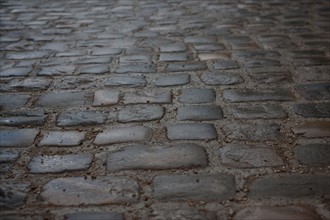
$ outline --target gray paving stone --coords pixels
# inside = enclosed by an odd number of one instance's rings
[[[123,215],[122,213],[116,212],[79,212],[75,213],[64,214],[65,219],[66,220],[124,220]]]
[[[178,109],[177,120],[181,121],[186,120],[198,121],[211,120],[216,120],[221,119],[223,118],[223,114],[222,110],[220,106],[210,105],[194,105],[190,106],[186,106],[180,107]]]
[[[50,55],[50,51],[22,51],[18,52],[9,52],[6,54],[6,58],[9,59],[19,60],[26,59],[35,59],[42,58],[46,57]]]
[[[44,220],[45,218],[49,218],[49,219],[53,218],[53,215],[48,213],[46,213],[44,214],[39,215],[33,214],[16,214],[18,215],[13,214],[3,215],[3,220]]]
[[[93,157],[93,155],[88,153],[80,153],[78,154],[70,154],[62,155],[46,156],[48,155],[37,156],[33,157],[28,166],[30,173],[58,173],[66,171],[83,170],[88,169],[92,161]]]
[[[330,103],[302,103],[294,105],[294,109],[295,113],[301,115],[305,118],[330,118]]]
[[[76,92],[66,93],[60,92],[62,93],[57,93],[51,92],[53,93],[46,93],[40,96],[37,103],[38,106],[49,108],[61,108],[65,107],[66,108],[71,107],[75,107],[84,105],[86,93],[84,92]]]
[[[245,208],[238,211],[235,215],[233,219],[236,220],[259,219],[257,220],[267,219],[288,220],[288,219],[293,220],[305,219],[316,220],[321,220],[320,216],[311,208],[306,206],[301,205],[297,205],[293,206],[294,205],[286,206],[262,206],[258,205],[260,206],[254,206]]]
[[[167,132],[167,137],[171,140],[207,140],[216,139],[217,137],[217,132],[213,125],[214,124],[200,123],[192,123],[190,124],[170,124],[166,126]]]
[[[161,45],[160,48],[160,52],[182,52],[187,50],[187,46],[183,43],[173,43],[175,44],[171,44]]]
[[[116,90],[98,90],[94,92],[94,96],[92,106],[105,106],[117,104],[119,100],[120,91]]]
[[[278,51],[272,50],[239,50],[234,52],[236,56],[244,59],[261,58],[276,58],[281,56],[281,55]]]
[[[72,131],[42,131],[42,136],[43,136],[38,146],[76,146],[80,144],[85,137],[86,132]]]
[[[99,80],[95,76],[87,75],[89,76],[83,75],[85,76],[60,77],[59,79],[55,80],[53,85],[55,90],[78,90],[76,89],[83,90],[93,88],[94,90],[95,86],[95,81]]]
[[[326,73],[328,73],[329,66],[299,66],[301,67],[297,67],[295,72],[297,76],[298,79],[306,81],[312,81],[329,82],[330,80],[330,75]]]
[[[0,163],[0,174],[2,174],[9,173],[12,169],[13,171],[13,164],[9,163],[5,163],[7,162],[3,163]]]
[[[330,198],[330,188],[328,187],[330,183],[330,177],[326,175],[313,175],[307,174],[303,175],[293,174],[281,174],[279,175],[267,175],[254,181],[250,187],[249,198],[254,199],[260,199],[283,198],[288,198],[292,199],[297,198],[311,198],[321,196],[325,198]]]
[[[143,90],[145,91],[138,92],[126,93],[124,96],[123,100],[124,104],[149,104],[147,103],[156,104],[168,104],[172,102],[171,91],[159,90]]]
[[[110,87],[120,86],[131,87],[144,87],[147,83],[147,82],[144,76],[130,76],[116,75],[112,75],[104,80],[103,82],[105,86]]]
[[[13,162],[18,158],[20,154],[19,151],[10,149],[0,149],[0,163],[7,162]]]
[[[2,209],[11,209],[22,206],[27,196],[27,193],[30,188],[29,184],[22,183],[18,183],[14,182],[16,183],[2,183],[0,186],[1,195],[0,200],[0,205]]]
[[[292,82],[292,78],[289,73],[285,72],[276,72],[272,71],[270,72],[252,72],[251,75],[252,80],[258,82],[258,84],[262,83],[262,84],[281,83],[290,83]]]
[[[318,50],[292,50],[288,52],[291,57],[304,57],[319,56],[323,56],[325,55],[324,51]]]
[[[3,90],[6,91],[10,91],[14,90],[21,91],[42,90],[45,90],[50,86],[51,82],[49,79],[47,79],[39,77],[28,77],[30,78],[22,79],[15,79],[9,82],[11,83],[7,84]]]
[[[201,79],[205,84],[210,85],[232,85],[236,84],[241,83],[243,82],[243,78],[239,75],[234,73],[228,73],[212,72],[202,73]]]
[[[190,58],[189,57],[187,53],[160,53],[159,61],[162,62],[179,62],[186,61]]]
[[[101,65],[91,65],[85,66],[79,70],[79,74],[103,74],[110,73],[110,70],[108,64],[103,64]]]
[[[156,79],[155,81],[155,85],[160,87],[173,86],[184,85],[190,83],[190,75],[182,73],[183,74],[174,74],[162,76]]]
[[[207,67],[204,63],[200,62],[195,62],[193,63],[186,63],[182,64],[176,63],[171,63],[167,65],[166,70],[166,71],[170,72],[187,71],[194,71],[205,70]]]
[[[146,54],[144,55],[152,54],[153,52],[153,48],[143,47],[130,47],[126,49],[126,55],[137,55],[141,54],[139,55]]]
[[[118,48],[102,47],[100,48],[93,48],[92,53],[92,55],[98,55],[96,56],[103,55],[118,55],[122,53],[122,49]]]
[[[29,95],[23,95],[17,94],[19,95],[0,95],[0,110],[11,110],[23,107],[28,101],[30,97]]]
[[[119,58],[119,62],[122,63],[147,63],[151,62],[151,57],[152,56],[143,54],[139,54],[137,55],[130,55],[122,56]]]
[[[0,147],[28,147],[33,144],[34,141],[39,131],[38,129],[12,129],[10,130],[1,130],[0,133]]]
[[[97,135],[94,141],[94,144],[99,145],[103,145],[115,143],[129,142],[142,141],[149,141],[151,137],[151,129],[146,127],[140,126],[132,126],[128,127],[116,127],[107,129]]]
[[[231,139],[237,140],[250,141],[259,141],[276,140],[280,140],[284,137],[282,133],[281,134],[281,129],[279,125],[277,124],[272,123],[250,124],[237,123],[235,124],[231,124],[227,126],[227,137]]]
[[[231,53],[225,52],[219,52],[213,51],[215,52],[208,52],[198,53],[198,57],[200,61],[204,61],[219,60],[229,60],[231,57]]]
[[[199,44],[195,44],[192,46],[196,49],[194,50],[201,51],[213,51],[224,50],[225,48],[225,46],[223,44],[219,43],[203,43]]]
[[[79,50],[72,50],[63,52],[59,52],[54,55],[57,57],[72,57],[83,56],[87,53],[83,50],[77,49]]]
[[[307,138],[315,138],[330,137],[330,122],[328,121],[309,121],[302,123],[293,127],[292,126],[292,130],[297,136],[301,136]]]
[[[238,61],[230,60],[220,60],[222,61],[218,61],[213,64],[213,68],[216,70],[225,70],[234,69],[238,69],[240,68],[237,62]]]
[[[99,112],[87,111],[80,111],[78,112],[64,112],[60,113],[57,119],[57,126],[65,127],[66,126],[76,126],[81,125],[79,126],[90,125],[94,125],[101,124],[105,123],[106,119],[106,117],[103,113]]]
[[[215,174],[213,175],[168,175],[156,176],[153,180],[153,184],[154,188],[153,197],[158,200],[179,200],[184,201],[188,200],[197,201],[219,201],[228,199],[235,196],[235,191],[234,180],[232,176],[225,174]]]
[[[260,105],[255,105],[241,106],[243,105],[235,106],[230,106],[230,110],[231,112],[235,118],[252,119],[267,119],[286,118],[287,116],[286,112],[283,109],[280,104],[258,104]]]
[[[216,38],[214,37],[210,37],[194,36],[188,36],[184,38],[184,42],[187,43],[212,43],[216,42]]]
[[[32,70],[32,68],[30,67],[13,67],[15,68],[10,68],[2,70],[1,69],[0,76],[1,77],[14,77],[27,76]]]
[[[85,57],[79,58],[73,62],[75,63],[73,64],[81,64],[79,65],[88,64],[99,64],[99,68],[101,68],[103,66],[107,66],[111,61],[111,57],[107,56],[91,56],[89,57]]]
[[[17,111],[5,112],[1,114],[0,123],[0,125],[9,126],[18,126],[25,125],[34,126],[43,125],[45,117],[44,112],[43,110],[38,110],[34,111]]]
[[[193,144],[180,144],[182,145],[168,146],[150,146],[138,145],[126,147],[116,152],[108,154],[107,163],[107,167],[109,171],[130,170],[140,169],[155,170],[171,169],[180,168],[206,167],[208,163],[206,154],[203,147]]]
[[[280,166],[284,165],[282,159],[278,156],[274,150],[264,145],[237,145],[231,144],[233,145],[226,145],[220,149],[220,160],[222,164],[229,167],[240,168],[247,168],[268,167],[273,167]]]
[[[153,73],[157,72],[154,64],[141,63],[138,63],[134,64],[127,64],[121,65],[113,72],[121,74],[126,73]]]
[[[289,89],[280,88],[277,88],[273,89],[267,89],[263,90],[251,89],[227,89],[223,91],[223,96],[225,101],[230,102],[240,102],[261,101],[289,101],[294,100],[294,96]]]
[[[321,83],[309,84],[299,85],[298,84],[297,89],[302,95],[306,100],[321,100],[330,99],[330,83],[326,82],[328,83]]]
[[[131,105],[123,108],[119,110],[117,118],[119,122],[134,122],[147,121],[158,120],[162,118],[164,114],[164,107],[157,105]]]
[[[328,144],[305,144],[307,145],[303,145],[295,147],[294,152],[295,158],[297,158],[303,165],[310,166],[326,166],[330,165],[330,145]]]
[[[159,203],[157,204],[153,204],[151,207],[151,211],[149,215],[148,216],[149,219],[156,219],[160,220],[171,219],[178,219],[187,220],[191,219],[202,220],[215,220],[217,219],[214,212],[206,212],[208,211],[204,209],[200,209],[185,204],[177,203]]]
[[[216,97],[216,95],[213,89],[197,88],[189,88],[181,90],[181,94],[179,97],[179,102],[186,103],[210,103],[215,101]]]
[[[275,66],[279,66],[281,65],[280,61],[276,60],[264,59],[256,59],[254,60],[250,60],[245,62],[244,65],[245,68],[251,68],[266,67]]]
[[[42,67],[37,73],[38,76],[64,76],[73,75],[75,68],[73,65],[66,65],[64,66],[60,65],[56,65],[58,66],[54,66]]]
[[[53,205],[66,206],[93,205],[119,204],[134,203],[138,201],[139,193],[139,187],[135,180],[124,178],[105,176],[98,176],[94,179],[79,177],[66,177],[53,179],[44,186],[41,196],[46,202]]]

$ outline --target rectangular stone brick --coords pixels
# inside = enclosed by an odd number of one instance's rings
[[[229,109],[234,116],[235,118],[252,119],[269,119],[282,118],[286,118],[287,116],[286,112],[283,109],[279,104],[258,104],[260,105],[256,105],[242,106],[243,105],[237,106],[230,106]]]
[[[180,101],[178,102],[189,103],[207,103],[214,102],[216,98],[216,95],[213,89],[199,88],[188,88],[182,90],[178,100]]]
[[[34,156],[28,165],[28,167],[31,173],[58,173],[66,171],[79,170],[83,170],[88,168],[92,162],[93,156],[92,154],[84,153],[81,153],[77,154],[73,154],[59,155],[49,156],[45,155],[41,156]]]
[[[207,72],[202,74],[201,79],[205,84],[210,85],[231,85],[238,84],[243,82],[243,78],[239,75],[234,73],[229,73],[211,72]]]
[[[103,113],[99,112],[89,111],[81,111],[75,112],[67,111],[59,114],[57,118],[57,126],[65,127],[68,126],[84,126],[101,124],[105,123],[106,119],[106,117]]]
[[[235,196],[235,185],[233,176],[224,174],[215,174],[213,175],[168,175],[156,176],[153,181],[154,192],[153,193],[153,197],[158,200],[178,200],[185,201],[189,200],[198,201],[217,201],[226,200],[231,198]]]
[[[96,178],[80,177],[68,177],[53,179],[44,186],[41,196],[46,202],[53,205],[62,206],[96,205],[136,203],[138,201],[139,195],[139,187],[136,181],[131,179],[108,176],[97,176]]]
[[[10,68],[3,70],[2,68],[0,72],[0,77],[14,77],[27,76],[32,70],[32,68],[30,67],[15,67],[17,68],[13,67],[15,68]]]
[[[159,61],[162,62],[178,62],[187,61],[189,59],[189,55],[186,53],[160,53]]]
[[[14,109],[23,107],[28,101],[30,97],[29,95],[0,95],[0,108],[1,110],[5,109],[5,110],[9,109],[12,110]]]
[[[86,98],[86,93],[84,92],[74,92],[70,93],[47,93],[40,96],[38,100],[38,106],[49,108],[68,107],[76,107],[84,105]]]
[[[302,95],[306,100],[323,100],[330,99],[330,83],[317,83],[313,84],[309,84],[299,85],[298,84],[297,89]]]
[[[98,90],[94,92],[94,94],[92,106],[105,106],[117,104],[119,100],[120,91],[116,90]]]
[[[126,93],[124,96],[123,100],[124,104],[146,104],[150,103],[155,104],[168,104],[172,102],[171,91],[159,90],[145,90],[141,92],[130,93]]]
[[[119,122],[132,122],[147,121],[158,120],[162,118],[164,114],[164,107],[163,107],[159,105],[131,105],[123,108],[119,110],[117,118]]]
[[[166,68],[166,71],[170,72],[185,71],[197,71],[206,69],[208,67],[203,63],[199,62],[196,62],[192,63],[187,63],[183,64],[173,63],[168,64]]]
[[[5,112],[1,114],[0,123],[0,125],[9,126],[14,126],[27,125],[32,126],[43,125],[45,116],[43,110],[37,110],[35,111],[17,111]]]
[[[216,139],[217,137],[217,132],[213,124],[201,123],[192,123],[190,124],[170,124],[166,126],[168,139],[173,140],[207,140]]]
[[[27,196],[27,192],[31,189],[29,184],[13,182],[11,183],[1,183],[0,188],[1,193],[0,200],[0,205],[3,212],[3,209],[11,209],[16,208],[22,206]]]
[[[124,220],[123,215],[122,213],[116,212],[79,212],[75,213],[64,214],[65,219],[66,220]]]
[[[12,162],[16,160],[19,156],[19,151],[15,150],[11,150],[7,149],[9,150],[0,149],[0,163],[5,162]]]
[[[303,175],[293,174],[282,174],[280,175],[268,175],[256,180],[252,184],[250,188],[249,198],[254,199],[263,199],[282,198],[284,197],[292,199],[297,198],[310,198],[322,196],[325,198],[330,198],[330,187],[329,189],[330,181],[330,176],[326,175],[315,175],[307,174]]]
[[[190,83],[190,75],[182,73],[183,74],[178,73],[180,74],[167,74],[156,79],[154,83],[155,83],[156,86],[162,87],[169,86],[173,86],[184,85]]]
[[[292,126],[292,130],[297,136],[301,136],[307,138],[313,138],[330,137],[330,121],[308,121],[303,123],[302,123],[293,127]]]
[[[28,147],[33,144],[34,141],[39,131],[38,129],[13,129],[11,130],[1,130],[0,133],[0,147]]]
[[[51,82],[50,80],[40,77],[28,77],[30,78],[22,79],[15,79],[13,80],[2,89],[5,91],[13,91],[11,90],[18,91],[22,91],[41,90],[45,90],[50,86]]]
[[[43,136],[38,146],[76,146],[80,144],[85,137],[86,132],[72,131],[42,131],[42,136]]]
[[[134,64],[124,64],[119,66],[114,72],[117,73],[121,74],[124,73],[152,73],[157,72],[154,64],[142,63],[136,63]]]
[[[222,110],[220,106],[210,105],[194,105],[190,106],[186,106],[180,107],[178,109],[177,120],[181,121],[184,120],[200,121],[209,120],[216,120],[221,119],[223,118],[223,114]]]
[[[294,152],[295,158],[297,158],[303,165],[310,166],[328,166],[330,163],[330,145],[328,144],[305,144],[307,145],[303,145],[295,147]]]
[[[139,169],[158,170],[166,169],[185,168],[202,167],[206,167],[208,163],[206,155],[203,147],[193,144],[180,144],[182,145],[170,146],[130,146],[124,148],[119,151],[108,154],[107,163],[108,171],[129,170]]]
[[[269,72],[251,72],[251,78],[255,81],[259,83],[265,84],[278,83],[290,83],[292,82],[292,78],[290,74],[286,72],[279,72],[271,71]]]
[[[301,115],[305,118],[330,118],[330,103],[300,103],[302,104],[298,104],[294,105],[294,109],[295,113]]]
[[[19,60],[24,59],[36,59],[46,57],[50,54],[50,51],[21,51],[19,52],[10,52],[6,54],[6,58],[9,59]]]
[[[294,100],[294,96],[289,89],[279,88],[275,88],[277,89],[258,90],[252,89],[228,89],[223,91],[223,96],[225,101],[230,102],[240,102],[261,101],[289,101]]]
[[[75,71],[75,67],[72,65],[64,65],[66,66],[59,65],[55,65],[57,66],[42,67],[37,73],[38,76],[64,76],[73,75],[74,71]]]
[[[104,80],[103,82],[105,86],[109,87],[118,86],[123,87],[121,86],[130,87],[143,87],[145,86],[147,82],[144,76],[132,76],[116,75],[112,75]]]
[[[129,142],[140,141],[149,141],[151,137],[151,129],[146,127],[140,126],[133,126],[129,127],[124,127],[110,128],[97,135],[94,141],[94,144],[99,145],[103,145],[115,143]]]

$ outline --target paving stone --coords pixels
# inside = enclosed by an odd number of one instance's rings
[[[86,132],[72,131],[42,131],[42,136],[43,136],[38,146],[76,146],[80,144],[85,137]]]
[[[227,137],[231,139],[247,141],[259,141],[276,140],[280,140],[284,137],[282,133],[279,125],[274,123],[249,124],[235,123],[237,124],[230,124],[227,128],[228,132],[227,133]]]
[[[91,88],[95,88],[95,81],[99,81],[98,80],[95,76],[88,75],[90,76],[82,76],[64,77],[60,77],[60,79],[55,81],[54,82],[54,89],[59,90],[67,90],[65,89],[71,90],[75,90],[80,89],[78,90],[83,90]]]
[[[236,56],[244,59],[261,58],[276,58],[281,56],[281,55],[278,51],[272,50],[239,50],[234,52]]]
[[[97,90],[96,92],[95,90],[92,106],[104,106],[113,105],[118,103],[119,99],[120,92],[117,90]]]
[[[32,70],[32,68],[30,67],[13,67],[15,68],[10,68],[3,70],[1,70],[0,75],[0,77],[7,77],[16,76],[14,77],[27,76]]]
[[[160,53],[159,61],[162,62],[179,62],[186,61],[190,58],[189,57],[187,53]]]
[[[151,211],[148,216],[148,219],[162,220],[169,219],[176,219],[187,220],[191,219],[202,220],[215,220],[217,219],[215,215],[215,213],[209,212],[208,212],[204,209],[200,209],[185,204],[177,203],[160,203],[156,204],[151,205]]]
[[[330,191],[329,187],[330,181],[330,177],[326,175],[313,175],[307,174],[303,175],[293,174],[281,174],[279,175],[267,175],[260,178],[253,182],[250,188],[249,198],[254,199],[261,199],[282,198],[286,197],[291,199],[298,198],[309,198],[321,196],[325,198],[330,198]]]
[[[300,103],[302,104],[298,104],[294,105],[294,109],[295,113],[301,115],[305,118],[330,118],[330,103]]]
[[[8,173],[13,170],[13,164],[7,163],[0,163],[0,174],[3,174]]]
[[[234,69],[238,69],[240,68],[237,62],[238,61],[230,60],[220,60],[222,61],[218,61],[213,64],[214,69],[217,70],[225,70]]]
[[[37,73],[38,76],[65,76],[72,75],[74,73],[75,67],[72,65],[67,65],[63,66],[60,65],[56,66],[42,67]]]
[[[187,50],[187,48],[185,44],[183,43],[173,43],[175,44],[171,44],[161,45],[160,48],[160,52],[182,52]]]
[[[212,37],[208,37],[194,36],[188,36],[184,38],[184,42],[187,43],[212,43],[216,42],[216,38]]]
[[[61,52],[56,53],[56,55],[54,56],[59,57],[71,57],[84,56],[86,54],[84,50],[69,50],[71,51]]]
[[[325,56],[324,51],[316,50],[292,50],[288,52],[291,57],[303,57],[320,56]]]
[[[130,76],[116,75],[112,75],[104,80],[103,82],[105,86],[110,87],[118,86],[133,87],[144,87],[147,83],[147,82],[144,76]]]
[[[255,105],[241,106],[243,105],[235,106],[230,106],[230,110],[233,115],[235,118],[250,119],[267,119],[286,118],[287,116],[286,112],[283,109],[280,104],[257,104],[259,105]]]
[[[85,57],[79,58],[73,62],[76,64],[100,64],[99,67],[100,69],[103,66],[107,66],[111,61],[111,57],[107,56],[93,56],[89,57]]]
[[[89,65],[84,67],[80,69],[79,74],[105,74],[110,72],[108,65],[104,64],[102,65]]]
[[[195,62],[193,63],[184,63],[186,64],[171,63],[167,65],[166,70],[168,72],[186,71],[195,71],[204,70],[208,67],[203,63],[199,62]]]
[[[0,163],[7,162],[13,162],[18,158],[20,154],[19,155],[19,151],[10,149],[0,149]]]
[[[201,51],[211,51],[224,50],[225,48],[225,46],[223,44],[219,43],[204,43],[200,44],[195,44],[192,46],[196,49],[194,50]]]
[[[79,170],[83,170],[88,169],[92,161],[93,157],[93,155],[88,153],[81,153],[77,154],[70,154],[62,155],[46,156],[48,155],[37,156],[33,157],[28,166],[30,173],[58,173],[66,171]]]
[[[108,154],[107,163],[107,167],[109,171],[130,170],[140,169],[155,170],[153,169],[160,170],[166,169],[185,168],[202,167],[206,167],[208,163],[206,155],[203,147],[193,144],[180,144],[182,145],[168,146],[143,146],[138,145],[126,147],[116,152]]]
[[[27,193],[30,188],[29,184],[22,183],[18,183],[14,182],[16,183],[2,183],[0,186],[1,195],[0,200],[0,205],[1,209],[11,209],[22,206],[27,196]]]
[[[123,100],[124,104],[149,104],[147,103],[156,104],[168,104],[172,102],[171,91],[159,90],[145,90],[141,92],[127,93],[125,94]]]
[[[292,131],[298,136],[301,136],[306,138],[329,137],[330,135],[330,122],[328,121],[308,121],[292,127]]]
[[[281,65],[279,61],[278,60],[262,59],[257,59],[255,60],[250,60],[245,62],[244,65],[245,68],[253,68],[264,67],[275,66],[279,66]]]
[[[0,110],[7,110],[7,109],[11,110],[23,107],[28,101],[28,99],[31,97],[28,95],[0,95]]]
[[[210,105],[194,105],[190,106],[186,106],[180,107],[178,109],[177,120],[181,121],[186,120],[198,121],[211,120],[216,120],[221,119],[223,118],[223,114],[222,110],[220,106]]]
[[[39,131],[38,129],[13,129],[11,130],[1,130],[0,133],[0,147],[28,147],[33,144],[34,141]]]
[[[140,126],[131,126],[129,127],[120,127],[110,128],[105,130],[97,135],[94,141],[94,144],[99,145],[103,145],[115,143],[129,142],[140,141],[149,141],[151,137],[151,129],[146,127]]]
[[[152,73],[157,72],[154,64],[150,64],[146,63],[147,64],[141,63],[138,63],[134,64],[128,64],[120,65],[115,71],[115,73],[123,74],[124,73]]]
[[[152,48],[144,47],[130,47],[126,49],[126,55],[137,55],[141,54],[139,55],[145,54],[143,55],[148,55],[153,53],[153,49]]]
[[[47,202],[54,205],[63,206],[95,205],[118,204],[134,203],[137,202],[139,195],[139,187],[135,180],[124,178],[105,176],[98,176],[94,179],[79,177],[71,177],[57,178],[52,180],[45,185],[41,194],[41,197]]]
[[[240,102],[261,101],[289,101],[294,100],[294,96],[293,95],[289,89],[281,88],[277,88],[273,89],[258,89],[260,90],[254,89],[227,89],[223,91],[223,96],[226,102]]]
[[[321,100],[330,99],[330,83],[318,83],[314,84],[311,84],[299,85],[298,84],[297,89],[302,95],[306,100]]]
[[[330,75],[328,74],[327,74],[329,67],[330,66],[301,66],[296,68],[296,75],[298,79],[305,81],[316,81],[325,82],[330,81]]]
[[[51,82],[50,80],[44,78],[38,77],[30,77],[32,78],[20,79],[15,79],[11,81],[10,82],[8,85],[6,85],[4,90],[6,91],[11,90],[16,90],[20,91],[27,90],[29,91],[34,90],[45,90],[50,86]]]
[[[186,103],[207,103],[214,102],[216,98],[216,94],[215,94],[214,90],[210,89],[200,88],[189,88],[181,90],[181,94],[179,97],[179,102]]]
[[[159,77],[155,80],[155,85],[160,87],[173,86],[184,85],[190,83],[190,75],[183,73],[181,74],[174,74],[166,75]]]
[[[50,51],[21,51],[19,52],[9,52],[6,54],[6,58],[9,59],[19,60],[26,59],[36,59],[46,57],[50,55]]]
[[[192,124],[170,124],[166,126],[167,132],[167,137],[171,140],[207,140],[216,139],[217,137],[217,132],[213,125],[214,124],[200,123],[194,123]]]
[[[212,175],[166,175],[156,176],[153,180],[153,184],[154,188],[153,197],[158,200],[180,200],[187,201],[185,200],[200,201],[216,201],[225,200],[235,196],[235,191],[234,180],[231,175],[223,174],[216,174]]]
[[[218,53],[220,52],[216,53],[214,52],[212,53],[199,53],[198,56],[199,60],[203,61],[214,60],[226,60],[231,58],[231,54],[229,53]]]
[[[130,55],[122,56],[119,58],[119,62],[122,63],[149,63],[151,61],[151,57],[150,55],[140,54],[138,55]]]
[[[309,166],[325,166],[330,165],[330,145],[328,144],[308,144],[304,145],[295,147],[294,152],[295,157],[304,165]]]
[[[205,84],[210,85],[232,85],[240,83],[244,82],[243,81],[242,77],[240,75],[233,73],[228,73],[212,72],[202,73],[201,79]]]
[[[292,58],[293,62],[295,66],[304,66],[321,65],[328,65],[330,61],[327,57],[299,57],[297,58]]]
[[[66,108],[71,107],[75,107],[84,105],[86,93],[84,92],[59,93],[55,93],[53,92],[51,93],[47,93],[40,96],[38,100],[38,106],[49,108],[61,108],[65,107]]]
[[[106,122],[106,117],[103,113],[99,112],[87,111],[81,111],[77,112],[64,112],[60,113],[57,119],[57,126],[65,127],[66,126],[79,126],[77,125],[84,126],[102,124]]]
[[[34,214],[28,215],[30,214],[16,214],[18,215],[13,214],[3,215],[3,220],[44,220],[45,218],[47,219],[51,219],[53,218],[51,214],[47,213],[43,214],[41,215],[43,216],[41,216]]]
[[[161,119],[164,115],[164,109],[162,106],[156,105],[131,105],[125,107],[120,110],[119,110],[117,118],[119,122],[133,122],[148,121],[157,120]]]
[[[94,48],[92,51],[92,55],[118,55],[122,53],[122,49],[118,48],[111,48],[107,47],[104,47],[100,48]]]
[[[45,117],[44,112],[43,110],[37,110],[35,111],[14,111],[1,113],[0,124],[0,125],[9,126],[18,126],[25,125],[34,126],[43,125]]]
[[[252,72],[251,75],[252,80],[257,82],[258,84],[263,83],[261,84],[279,83],[290,83],[292,82],[292,78],[289,73],[285,72]]]
[[[281,166],[284,164],[281,158],[276,154],[275,150],[272,149],[264,145],[226,145],[220,149],[220,160],[222,164],[229,167],[240,168],[247,168],[268,167],[272,167]]]
[[[235,215],[233,219],[236,220],[262,220],[267,219],[286,220],[290,219],[291,220],[321,220],[320,216],[311,208],[306,206],[300,205],[291,205],[289,206],[254,206],[245,208],[238,211]]]
[[[65,214],[64,216],[65,220],[123,220],[123,214],[118,212],[76,212],[78,213],[73,213]]]

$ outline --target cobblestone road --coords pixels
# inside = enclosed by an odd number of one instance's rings
[[[330,219],[330,51],[330,2],[326,0],[144,0],[30,0],[1,0],[1,13],[0,132],[0,164],[1,176],[0,203],[2,220],[52,220],[189,219],[260,219]]]

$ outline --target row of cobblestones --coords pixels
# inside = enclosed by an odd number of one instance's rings
[[[0,49],[0,173],[0,218],[8,220],[161,219],[319,219],[330,219],[330,144],[330,9],[328,0],[293,1],[275,0],[264,1],[258,0],[161,0],[96,0],[20,1],[5,0],[0,2]]]

